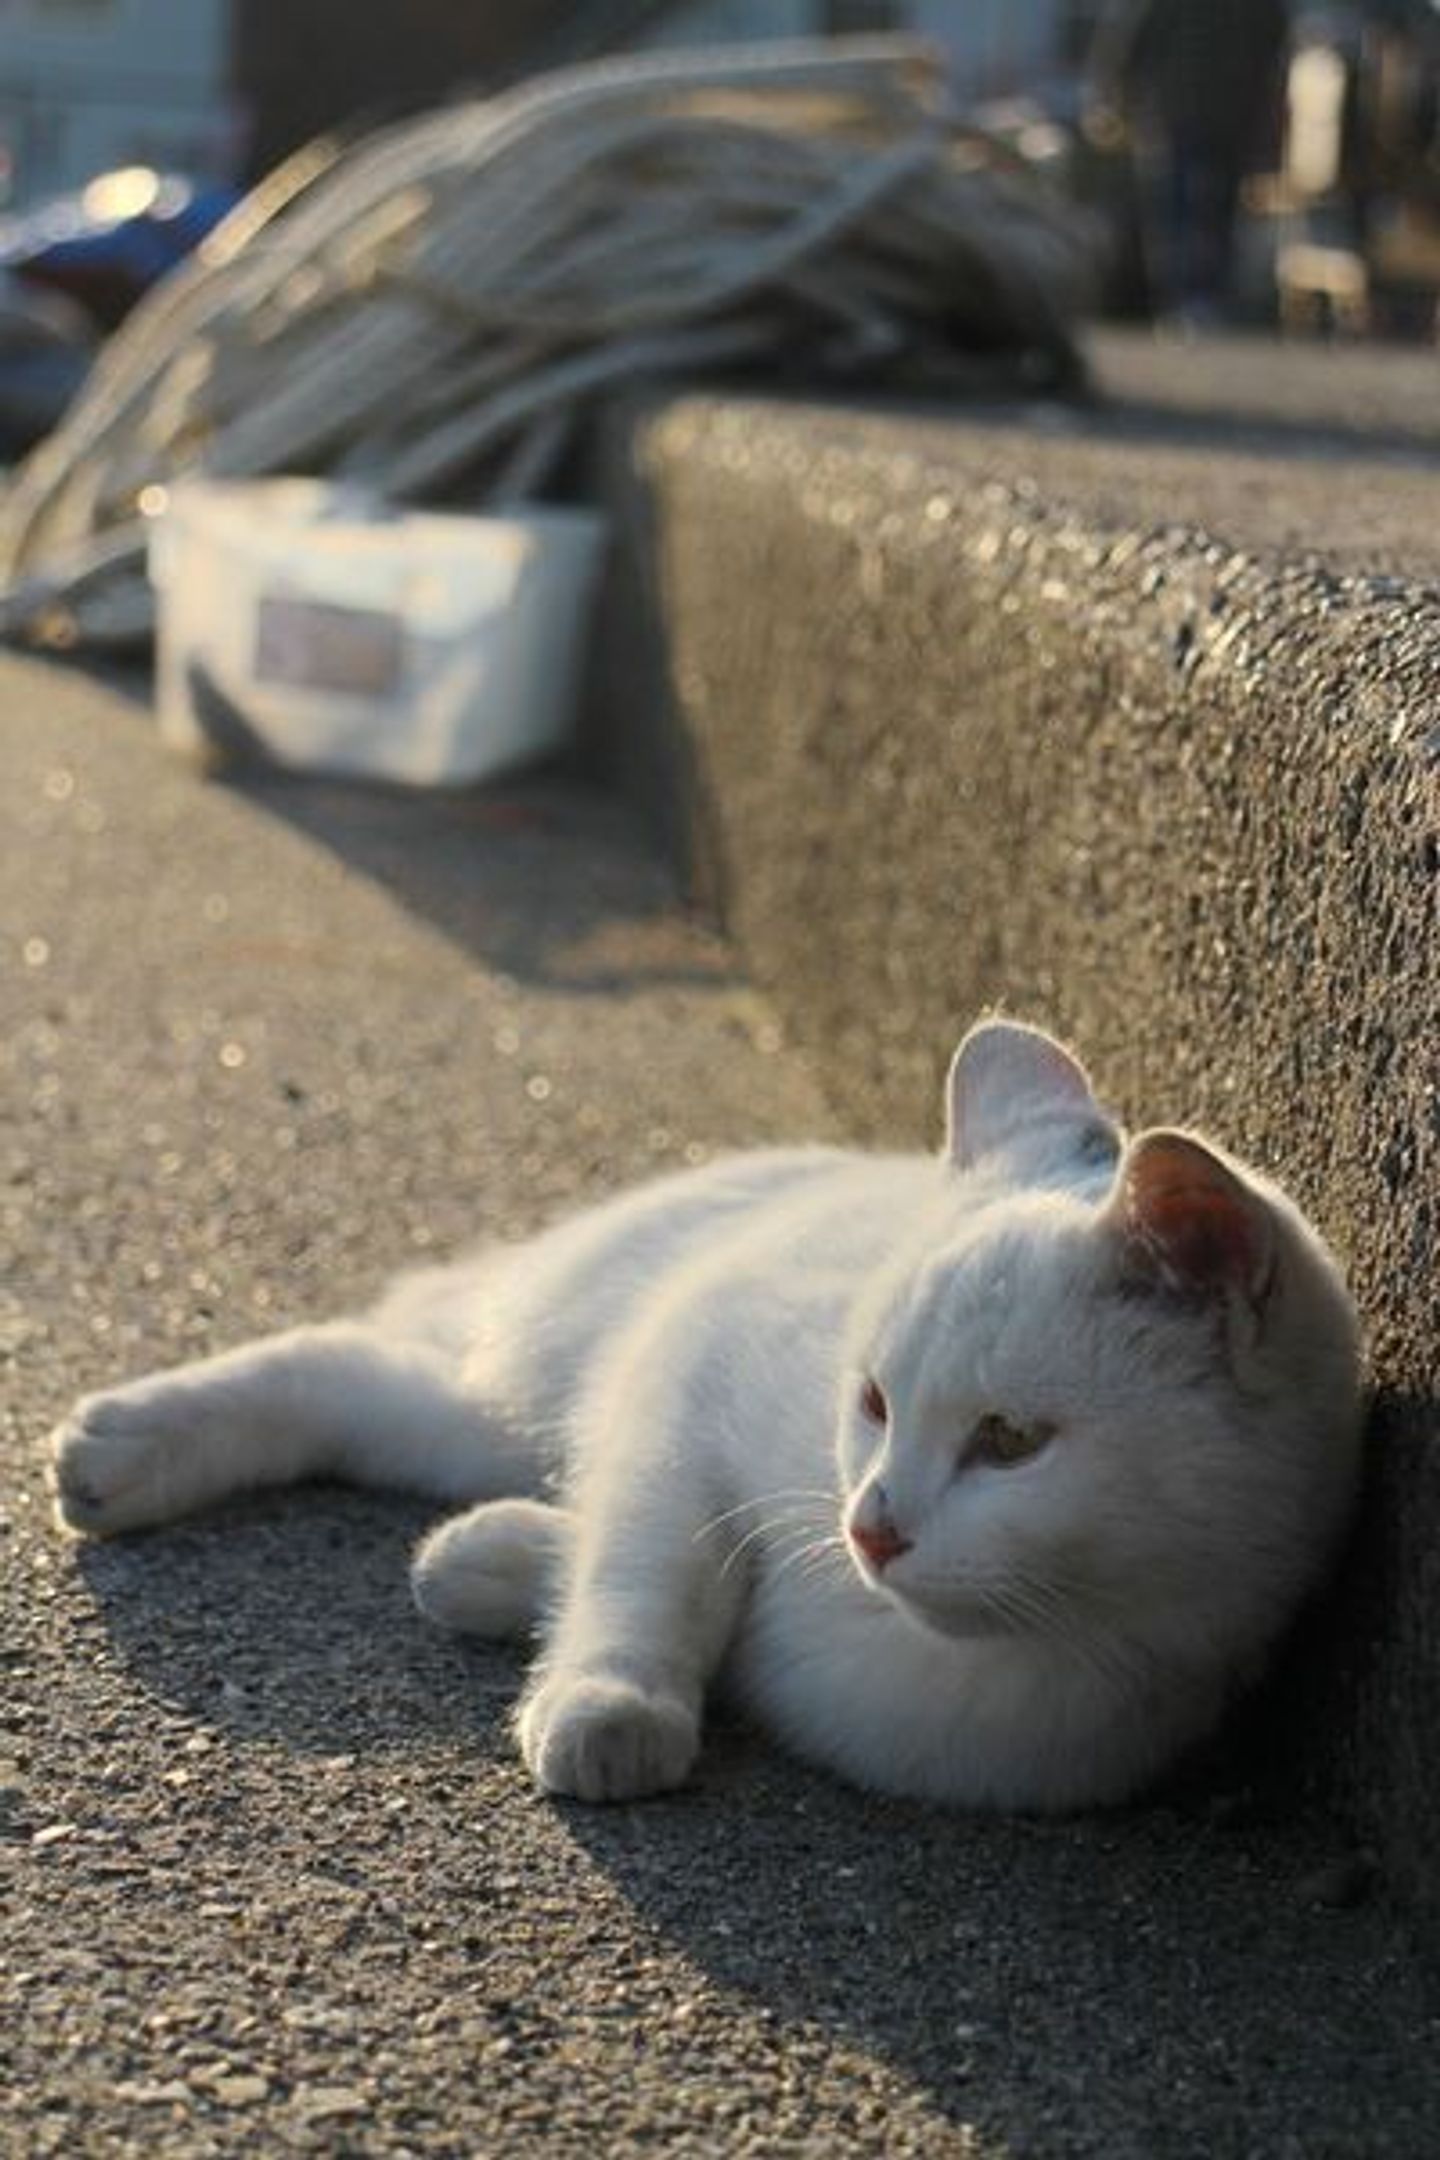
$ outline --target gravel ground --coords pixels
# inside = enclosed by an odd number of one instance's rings
[[[397,1261],[527,1226],[577,1196],[728,1142],[827,1130],[818,1092],[719,946],[686,922],[610,810],[555,788],[432,801],[323,788],[209,789],[160,754],[135,703],[83,678],[0,660],[0,967],[5,985],[0,1177],[5,1479],[0,1494],[0,1852],[4,1875],[0,2149],[18,2154],[780,2154],[1430,2157],[1440,2142],[1440,2018],[1360,1863],[1320,1824],[1263,1817],[1214,1776],[1146,1808],[1074,1822],[971,1821],[863,1799],[788,1764],[739,1729],[717,1732],[694,1789],[667,1801],[593,1812],[539,1801],[518,1772],[506,1731],[515,1660],[429,1633],[407,1605],[404,1554],[426,1516],[413,1502],[314,1490],[101,1549],[70,1546],[51,1531],[40,1472],[40,1437],[76,1389],[350,1302]]]

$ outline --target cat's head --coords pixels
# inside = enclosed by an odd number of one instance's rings
[[[853,1332],[838,1435],[847,1540],[861,1575],[910,1618],[952,1637],[1028,1633],[1087,1655],[1243,1666],[1276,1634],[1333,1544],[1353,1494],[1358,1457],[1359,1357],[1355,1316],[1338,1271],[1315,1233],[1276,1188],[1189,1133],[1150,1130],[1127,1142],[1068,1051],[1038,1031],[991,1021],[966,1037],[950,1073],[947,1149],[956,1209],[939,1243],[881,1286]]]

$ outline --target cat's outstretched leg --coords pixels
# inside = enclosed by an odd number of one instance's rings
[[[573,1480],[570,1548],[543,1650],[516,1715],[524,1760],[544,1790],[589,1801],[627,1800],[670,1789],[684,1781],[698,1753],[703,1694],[735,1626],[745,1578],[703,1533],[723,1506],[710,1461],[678,1459],[671,1441],[684,1381],[674,1370],[649,1375],[626,1363],[613,1375],[609,1402],[593,1403],[584,1417],[578,1474]]]
[[[515,1498],[484,1503],[442,1524],[422,1541],[412,1564],[411,1583],[417,1606],[427,1618],[450,1631],[500,1638],[522,1635],[539,1623],[572,1545],[574,1526],[568,1510],[535,1499]]]
[[[462,1392],[448,1363],[431,1350],[388,1337],[360,1322],[300,1328],[172,1371],[162,1372],[82,1399],[52,1437],[52,1472],[60,1521],[73,1530],[99,1536],[174,1519],[244,1490],[327,1475],[358,1483],[407,1488],[461,1500],[535,1489],[540,1470],[529,1450]]]

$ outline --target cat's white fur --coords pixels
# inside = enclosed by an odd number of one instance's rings
[[[1192,1136],[1152,1131],[1127,1144],[1070,1055],[1041,1031],[993,1020],[970,1032],[951,1067],[946,1148],[936,1160],[815,1148],[745,1154],[614,1199],[517,1246],[402,1280],[366,1319],[303,1329],[83,1400],[54,1438],[58,1513],[71,1529],[101,1535],[170,1519],[240,1490],[329,1474],[473,1503],[423,1542],[413,1568],[419,1606],[442,1625],[494,1635],[543,1630],[517,1720],[524,1757],[543,1788],[588,1799],[636,1797],[683,1781],[697,1755],[703,1695],[716,1679],[795,1750],[864,1786],[954,1803],[1061,1808],[1127,1796],[1213,1724],[1235,1683],[1251,1675],[1333,1549],[1355,1489],[1360,1418],[1357,1332],[1350,1300],[1320,1240],[1281,1193]],[[1008,1461],[989,1445],[997,1429],[1021,1452]]]

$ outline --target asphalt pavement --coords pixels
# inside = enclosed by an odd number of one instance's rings
[[[615,808],[554,783],[442,799],[273,782],[232,789],[204,783],[160,750],[141,701],[77,674],[0,659],[0,1348],[4,1361],[0,1603],[1,2151],[42,2155],[1023,2155],[1141,2160],[1432,2155],[1440,2142],[1440,2014],[1363,1864],[1323,1822],[1255,1807],[1221,1769],[1138,1809],[1073,1821],[967,1819],[865,1798],[796,1767],[741,1729],[717,1730],[690,1791],[604,1812],[545,1802],[527,1787],[506,1731],[518,1660],[430,1632],[408,1605],[405,1557],[428,1512],[407,1499],[312,1489],[102,1548],[68,1544],[51,1527],[40,1467],[43,1434],[78,1389],[353,1303],[397,1264],[527,1228],[580,1197],[732,1143],[833,1132],[820,1087],[718,942],[686,918]]]

